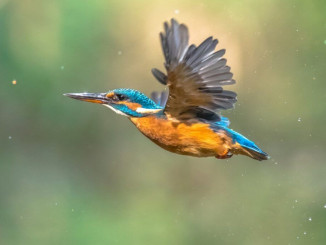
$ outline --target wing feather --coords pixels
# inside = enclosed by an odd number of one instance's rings
[[[194,45],[188,45],[189,37],[187,26],[180,24],[172,18],[170,26],[168,22],[164,22],[164,32],[160,33],[161,44],[165,61],[164,65],[167,71],[167,75],[157,69],[152,69],[153,76],[161,83],[168,86],[169,90],[168,96],[163,97],[163,94],[154,96],[160,105],[165,105],[165,113],[180,120],[188,120],[214,118],[214,120],[220,118],[218,114],[220,109],[231,109],[236,101],[236,93],[232,91],[224,90],[222,86],[234,84],[235,80],[232,79],[233,75],[230,71],[230,67],[226,65],[226,59],[222,58],[225,53],[225,48],[214,52],[219,41],[210,36],[198,46]]]

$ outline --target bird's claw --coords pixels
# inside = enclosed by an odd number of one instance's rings
[[[218,159],[227,159],[232,157],[233,155],[229,150],[225,153],[227,154],[219,155],[214,156]]]

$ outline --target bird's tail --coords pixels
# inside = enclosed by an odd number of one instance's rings
[[[268,154],[264,152],[260,149],[257,146],[257,149],[250,148],[245,146],[242,146],[242,150],[241,148],[242,153],[240,153],[248,156],[252,158],[260,161],[264,160],[268,160],[270,158]]]
[[[237,143],[236,145],[241,147],[235,147],[234,152],[236,154],[240,154],[248,156],[252,158],[260,161],[263,160],[267,160],[270,158],[268,154],[263,151],[253,142],[248,139],[242,135],[230,129],[227,130],[232,133],[234,141]]]

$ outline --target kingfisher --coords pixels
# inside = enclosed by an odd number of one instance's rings
[[[152,93],[151,99],[137,90],[121,88],[102,93],[67,93],[63,95],[75,99],[104,105],[119,114],[128,117],[138,130],[157,145],[168,151],[179,154],[197,157],[215,157],[219,159],[227,159],[238,153],[260,161],[269,159],[268,154],[264,152],[252,141],[240,134],[229,128],[230,121],[221,115],[221,111],[233,108],[237,100],[236,93],[229,90],[225,90],[224,86],[233,85],[235,81],[225,58],[224,59],[225,49],[214,51],[219,41],[210,36],[198,46],[193,44],[189,45],[189,35],[187,25],[179,24],[175,19],[171,19],[170,23],[164,22],[164,30],[160,34],[160,40],[165,61],[164,66],[167,72],[165,73],[153,67],[152,74],[159,82],[167,87],[165,91]]]

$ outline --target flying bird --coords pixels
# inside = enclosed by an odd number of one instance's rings
[[[228,118],[222,116],[221,111],[233,108],[237,100],[235,91],[224,90],[224,86],[233,85],[235,81],[225,58],[224,59],[225,49],[214,51],[219,41],[210,36],[198,46],[188,44],[189,36],[187,26],[172,19],[170,23],[164,22],[164,31],[160,33],[160,39],[165,61],[166,73],[154,68],[151,72],[159,82],[167,87],[168,92],[153,92],[151,98],[136,90],[122,88],[103,93],[68,93],[63,95],[75,99],[100,104],[105,106],[122,115],[128,117],[135,126],[149,139],[164,149],[174,153],[198,157],[215,157],[219,159],[226,159],[231,157],[235,154],[245,155],[257,160],[266,160],[270,157],[264,152],[252,141],[229,128],[230,123]]]

